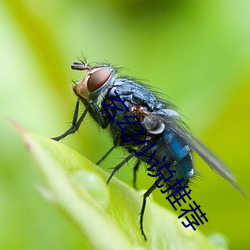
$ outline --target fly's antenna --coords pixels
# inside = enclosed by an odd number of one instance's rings
[[[72,66],[71,64],[71,69],[76,70],[89,70],[90,67],[85,63],[83,62],[74,61],[76,62],[73,62]]]

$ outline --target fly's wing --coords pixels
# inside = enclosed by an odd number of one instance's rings
[[[212,169],[213,170],[224,178],[230,183],[241,193],[248,199],[247,195],[243,192],[243,191],[236,183],[236,178],[226,165],[209,149],[201,142],[191,134],[182,122],[178,116],[173,115],[169,115],[169,110],[166,115],[163,115],[161,110],[160,114],[155,113],[150,115],[153,115],[154,119],[155,119],[161,122],[167,127],[169,128],[173,131],[195,151]]]

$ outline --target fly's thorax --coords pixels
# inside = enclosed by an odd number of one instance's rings
[[[86,101],[93,100],[97,102],[101,102],[105,96],[108,90],[108,88],[115,80],[117,76],[114,68],[108,65],[104,65],[102,66],[95,66],[91,67],[87,66],[82,67],[82,70],[88,70],[88,71],[85,77],[74,85],[73,89],[76,95],[81,99],[88,100]],[[75,68],[78,69],[80,68]]]
[[[132,109],[137,113],[137,114],[140,119],[142,126],[146,129],[149,134],[160,134],[164,132],[165,126],[167,123],[174,119],[180,119],[180,117],[179,113],[173,110],[164,108],[164,109],[159,110],[151,112],[148,112],[148,110],[142,107],[137,107]]]
[[[151,134],[160,134],[164,131],[165,127],[165,125],[163,123],[159,122],[155,119],[151,118],[153,117],[147,116],[146,116],[142,122],[143,127]]]

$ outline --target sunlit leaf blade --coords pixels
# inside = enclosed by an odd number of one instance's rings
[[[106,185],[108,174],[72,149],[62,144],[40,136],[25,132],[21,130],[21,134],[30,153],[36,161],[38,166],[44,177],[46,187],[39,187],[39,189],[47,200],[53,203],[64,216],[79,230],[83,237],[84,241],[83,249],[153,249],[226,249],[226,246],[215,246],[202,234],[198,230],[194,231],[190,228],[184,228],[176,215],[161,207],[149,199],[147,205],[144,223],[145,231],[149,241],[144,241],[139,229],[139,214],[142,200],[141,199],[142,192],[138,192],[113,177],[110,185]]]

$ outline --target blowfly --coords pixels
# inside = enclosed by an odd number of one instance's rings
[[[195,151],[213,170],[224,178],[229,182],[244,195],[245,195],[237,184],[234,176],[224,163],[216,156],[202,143],[191,134],[182,120],[174,105],[168,101],[158,97],[157,94],[150,90],[148,86],[137,81],[132,78],[118,76],[118,70],[109,64],[95,65],[91,66],[84,62],[74,62],[71,68],[75,70],[87,71],[87,75],[73,86],[73,90],[77,97],[75,109],[71,127],[63,134],[52,139],[58,141],[78,130],[87,113],[88,113],[101,128],[109,131],[113,140],[113,146],[98,163],[100,163],[115,147],[121,147],[125,148],[128,154],[121,163],[114,168],[107,182],[108,183],[116,172],[128,161],[132,158],[136,158],[136,163],[134,167],[134,184],[135,186],[136,172],[142,162],[150,165],[155,173],[158,168],[155,167],[157,159],[170,166],[174,178],[169,179],[169,173],[165,172],[167,182],[163,182],[160,178],[158,184],[167,188],[169,184],[171,185],[176,178],[184,179],[182,185],[188,185],[195,174],[194,163],[192,157],[192,151]],[[157,187],[155,182],[146,192],[143,196],[143,201],[140,216],[140,228],[145,240],[146,238],[143,228],[143,217],[147,198]],[[85,107],[84,111],[79,117],[79,106],[81,102]]]

